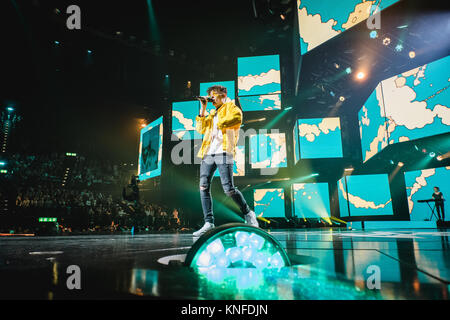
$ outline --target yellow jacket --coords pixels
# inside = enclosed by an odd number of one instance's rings
[[[218,121],[217,125],[218,129],[222,131],[223,137],[223,151],[233,154],[233,158],[235,155],[235,151],[239,136],[239,129],[242,123],[243,114],[240,108],[230,101],[225,103],[217,109],[212,110],[208,116],[196,116],[196,131],[204,135],[202,144],[197,156],[202,159],[209,149],[211,141],[211,135],[213,128],[213,119],[216,112],[218,113]]]

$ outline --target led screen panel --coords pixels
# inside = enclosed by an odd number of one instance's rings
[[[238,94],[243,111],[254,111],[281,110],[281,86],[280,63],[279,55],[268,55],[266,56],[242,57],[238,58]]]
[[[448,195],[450,195],[450,166],[446,167],[435,168],[413,171],[405,172],[405,183],[406,187],[410,219],[416,221],[423,221],[431,218],[431,211],[427,204],[428,203],[419,203],[418,200],[422,200],[431,199],[434,191],[433,189],[435,186],[439,187],[441,192],[443,193],[444,199],[448,199]],[[450,221],[448,206],[448,200],[444,202],[444,210],[446,211],[445,220]],[[430,220],[435,220],[437,215],[435,212],[435,216]],[[434,202],[429,204],[434,208]]]
[[[202,135],[198,133],[195,129],[195,121],[200,109],[200,105],[198,101],[185,101],[181,102],[172,102],[172,133],[180,139],[182,140],[193,139],[201,139]]]
[[[294,164],[295,164],[300,160],[299,139],[299,128],[297,122],[295,125],[294,123],[293,134],[293,141],[294,159]]]
[[[250,162],[252,168],[274,168],[287,167],[286,152],[286,141],[284,133],[274,133],[270,134],[258,134],[250,136]]]
[[[298,183],[292,185],[292,187],[294,214],[296,217],[303,218],[329,219],[330,215],[330,204],[328,183]]]
[[[360,0],[350,0],[342,1],[337,4],[334,0],[297,0],[298,25],[300,38],[300,51],[302,55],[313,49],[323,43],[338,35],[370,17],[372,15],[399,1],[400,0],[376,0],[372,1]]]
[[[233,169],[233,176],[244,176],[245,174],[245,146],[243,145],[237,145],[236,148],[236,153],[234,158]],[[215,177],[220,177],[220,174],[218,169],[217,169],[214,174]]]
[[[269,55],[265,56],[243,57],[238,58],[238,97],[244,96],[261,95],[281,93],[281,87],[280,64],[279,55]]]
[[[139,155],[138,175],[141,181],[161,175],[162,157],[163,126],[163,117],[160,117],[141,130],[140,138]]]
[[[342,157],[342,144],[340,119],[336,117],[331,118],[303,119],[297,119],[298,131],[298,139],[300,147],[300,156],[302,159],[321,158],[335,158]]]
[[[388,144],[388,139],[385,115],[384,102],[382,97],[381,84],[378,84],[376,88],[368,98],[358,114],[360,134],[362,150],[362,158],[364,162],[368,160],[385,148]]]
[[[347,200],[348,198],[347,188],[346,177],[342,177],[337,183],[338,185],[338,189],[337,187],[338,193],[338,197],[340,213],[340,217],[348,217],[349,215],[349,208]]]
[[[450,81],[450,56],[408,71],[382,81],[372,93],[358,114],[363,154],[363,160],[366,161],[382,150],[387,145],[450,132],[450,112],[448,104],[450,100],[450,92],[448,88]]]
[[[349,216],[368,216],[393,215],[392,201],[389,186],[388,174],[376,174],[374,175],[359,175],[345,176],[347,189],[345,189],[345,185],[339,181],[338,186],[341,194],[339,200],[346,201],[349,208]],[[344,204],[340,204],[340,208],[344,207]],[[342,211],[340,217],[344,216]]]
[[[281,94],[272,94],[270,95],[246,96],[239,97],[239,99],[243,112],[254,111],[260,111],[277,110],[281,110]]]
[[[284,189],[278,188],[273,188],[271,189],[254,189],[254,195],[253,193],[254,201],[254,209],[256,216],[260,216],[266,218],[284,218],[285,214]]]
[[[450,56],[416,68],[385,80],[381,82],[384,100],[387,122],[387,127],[389,138],[389,144],[417,139],[434,135],[450,132],[450,110],[449,106],[450,98],[450,91],[448,88],[450,84]]]

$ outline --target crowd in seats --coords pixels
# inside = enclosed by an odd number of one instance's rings
[[[2,175],[1,197],[9,200],[7,214],[2,217],[4,223],[0,223],[0,232],[32,232],[36,225],[38,217],[57,217],[60,231],[64,233],[116,232],[128,232],[132,230],[136,232],[174,230],[181,230],[186,227],[181,214],[177,209],[150,203],[144,200],[137,202],[125,200],[120,193],[122,186],[128,182],[130,175],[130,163],[126,166],[111,162],[88,159],[82,156],[71,157],[54,153],[50,155],[13,155],[7,159],[7,174]],[[105,190],[117,190],[114,194]]]

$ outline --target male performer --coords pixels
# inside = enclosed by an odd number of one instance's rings
[[[242,122],[242,110],[229,99],[227,99],[227,89],[223,86],[218,85],[208,88],[207,93],[213,104],[216,109],[211,111],[209,115],[205,116],[207,100],[200,97],[201,105],[200,115],[196,117],[196,131],[204,135],[202,144],[197,156],[202,159],[200,166],[200,194],[205,223],[201,229],[193,233],[194,237],[198,237],[214,227],[214,218],[212,208],[212,202],[210,189],[213,176],[216,168],[219,170],[222,186],[226,195],[232,198],[238,205],[245,218],[246,223],[252,226],[259,227],[256,215],[248,206],[241,192],[234,186],[233,179],[233,165],[236,146],[239,136],[239,129]]]
[[[439,187],[435,186],[434,188],[434,192],[432,195],[433,199],[437,200],[435,202],[436,209],[439,219],[440,220],[445,221],[444,202],[443,194],[440,191]],[[442,220],[441,217],[441,210],[442,212]]]

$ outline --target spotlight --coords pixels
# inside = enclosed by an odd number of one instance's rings
[[[391,43],[391,39],[387,37],[383,39],[383,45],[387,46]]]
[[[353,71],[352,70],[350,67],[347,67],[345,70],[346,73],[349,74]]]
[[[434,152],[430,152],[429,155],[429,157],[434,158],[436,155],[436,153]]]
[[[396,45],[395,50],[397,52],[401,52],[403,49],[403,45],[400,43]]]
[[[88,49],[87,52],[89,54],[93,53],[92,52],[92,51]]]
[[[405,166],[404,165],[404,163],[402,162],[398,162],[398,166],[401,167]]]
[[[442,161],[443,159],[444,158],[440,155],[435,158],[439,161]]]
[[[292,107],[290,106],[288,107],[287,107],[283,110],[287,111],[292,109]]]
[[[14,111],[14,108],[13,107],[9,107],[6,109],[10,112]]]
[[[394,165],[394,161],[392,160],[389,161],[391,165]]]
[[[411,51],[409,52],[409,56],[411,59],[415,58],[416,54],[415,51]]]
[[[365,73],[361,71],[359,72],[358,72],[356,77],[357,79],[361,80],[365,78]]]
[[[318,173],[314,173],[310,176],[312,177],[319,176],[319,174]]]
[[[239,223],[230,223],[213,229],[207,232],[196,241],[187,254],[185,261],[186,266],[196,269],[202,273],[208,274],[213,270],[226,270],[232,268],[254,268],[258,269],[273,268],[279,268],[291,265],[290,261],[286,253],[277,240],[267,233],[260,229]]]
[[[58,41],[54,41],[55,44],[58,45],[61,43]]]
[[[376,30],[372,30],[374,31],[371,31],[369,35],[371,39],[377,38],[378,35]]]
[[[280,14],[280,18],[283,20],[287,19],[286,18],[283,14]]]
[[[339,101],[344,102],[345,101],[345,97],[344,96],[340,96],[339,99]]]
[[[335,63],[334,64],[335,68],[338,69],[340,68],[339,64]]]
[[[351,167],[347,168],[345,168],[344,171],[347,172],[351,172],[355,169]]]

